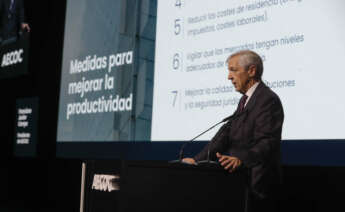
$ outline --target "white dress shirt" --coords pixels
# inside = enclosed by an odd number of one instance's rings
[[[245,107],[248,102],[256,89],[260,82],[256,82],[253,86],[249,88],[247,92],[245,94],[247,97],[244,107]]]

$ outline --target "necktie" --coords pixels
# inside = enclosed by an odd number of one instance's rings
[[[9,10],[12,12],[14,1],[15,0],[11,0],[11,4],[10,5]]]
[[[240,100],[239,105],[239,111],[242,112],[244,108],[246,101],[248,97],[249,96],[243,95]]]
[[[9,9],[8,18],[11,19],[12,15],[14,12],[13,8],[14,10],[14,0],[11,0],[11,1]]]

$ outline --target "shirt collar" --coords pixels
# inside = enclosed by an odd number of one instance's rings
[[[245,95],[249,97],[246,99],[245,105],[246,107],[246,105],[249,101],[249,100],[258,86],[260,82],[256,82],[255,84],[251,86],[245,94]]]

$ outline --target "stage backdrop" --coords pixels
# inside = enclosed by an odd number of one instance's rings
[[[57,141],[57,155],[71,157],[100,157],[146,159],[174,159],[183,143],[234,112],[237,106],[240,96],[227,78],[228,71],[226,61],[229,55],[240,50],[248,49],[258,52],[262,57],[264,64],[263,82],[273,89],[281,98],[285,114],[282,145],[283,161],[287,162],[290,160],[304,164],[324,164],[324,159],[333,157],[332,151],[344,145],[345,132],[341,124],[345,121],[345,102],[342,97],[342,60],[345,56],[345,16],[341,9],[345,7],[345,2],[338,0],[330,2],[325,0],[308,1],[304,0],[248,0],[244,1],[220,0],[216,4],[210,0],[175,0],[169,1],[139,0],[101,0],[96,3],[90,0],[67,1],[67,6],[59,110]],[[187,147],[186,152],[192,155],[205,144],[201,142]],[[197,141],[209,141],[218,128],[216,128],[197,139]],[[337,160],[345,162],[345,157]]]

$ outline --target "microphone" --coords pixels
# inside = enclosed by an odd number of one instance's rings
[[[233,114],[223,119],[222,122],[226,122],[231,119],[237,117],[237,114],[235,117],[235,114]]]
[[[179,153],[179,159],[177,160],[171,161],[171,163],[182,163],[183,156],[184,150],[184,149],[186,146],[194,141],[202,135],[209,131],[218,125],[231,119],[236,115],[234,114],[230,116],[215,124],[209,128],[193,138],[184,144],[182,146]]]
[[[202,161],[199,161],[198,164],[209,164],[209,165],[213,164],[217,164],[218,163],[214,161],[210,161],[210,151],[212,143],[211,141],[208,147],[207,155],[207,159]],[[224,119],[223,118],[223,122],[229,121],[231,122],[235,119],[236,119],[244,114],[248,114],[246,113],[249,111],[245,110],[244,111],[237,114],[234,114]],[[230,126],[231,128],[231,125]]]

